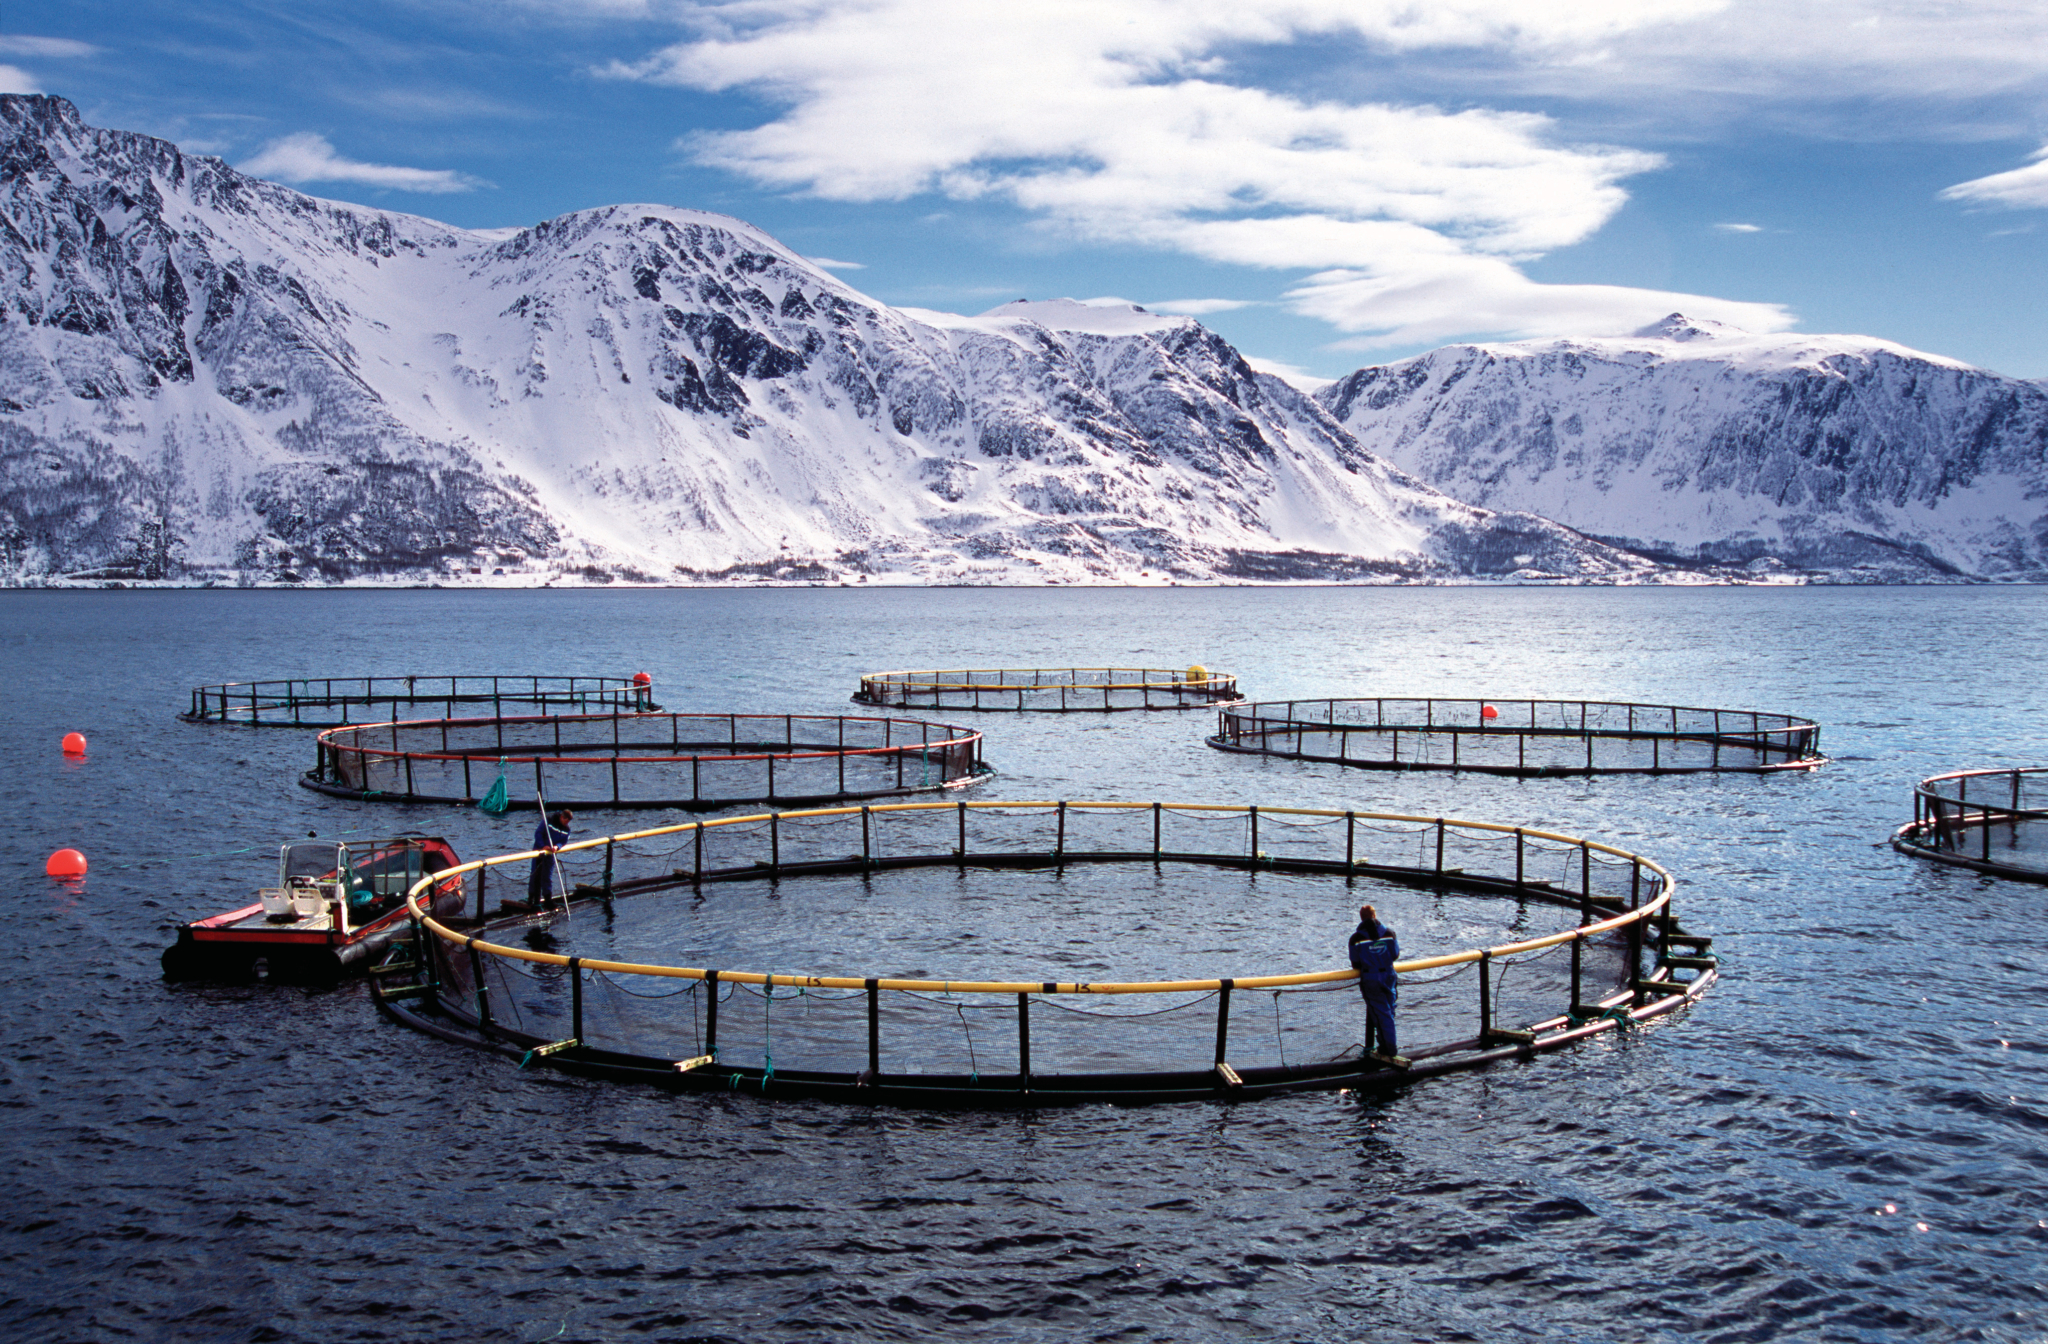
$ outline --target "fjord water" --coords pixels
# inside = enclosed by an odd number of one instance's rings
[[[2048,890],[1924,864],[1883,847],[1921,775],[1975,765],[2048,763],[2038,652],[2048,631],[2048,589],[1555,589],[1376,589],[0,593],[11,968],[0,984],[0,1164],[7,1171],[0,1323],[12,1339],[338,1340],[829,1339],[2039,1339],[2048,1333]],[[381,1021],[361,987],[167,986],[156,963],[175,923],[246,898],[285,836],[418,828],[446,834],[465,857],[523,847],[530,820],[327,799],[296,787],[311,737],[177,723],[192,685],[290,674],[651,672],[669,708],[840,713],[862,670],[1192,661],[1235,673],[1257,699],[1378,694],[1593,698],[1786,711],[1821,719],[1832,764],[1812,775],[1524,780],[1367,772],[1224,755],[1201,745],[1213,715],[975,716],[998,774],[976,797],[1153,799],[1356,807],[1541,826],[1621,844],[1674,869],[1686,925],[1714,936],[1725,977],[1698,1007],[1626,1036],[1364,1100],[1321,1094],[1245,1104],[934,1115],[731,1096],[674,1096],[517,1069]],[[1338,964],[1348,913],[1337,890],[1325,926],[1302,928]],[[92,872],[69,886],[41,872],[58,846],[84,849]],[[582,835],[646,822],[585,814]],[[82,762],[58,752],[69,730],[91,739]]]

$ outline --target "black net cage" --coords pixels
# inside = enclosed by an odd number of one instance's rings
[[[965,786],[986,776],[980,732],[952,725],[900,718],[658,712],[403,721],[332,729],[319,735],[315,767],[300,780],[306,787],[335,796],[395,802],[477,803],[493,793],[510,807],[623,808],[714,809],[740,803],[796,804],[889,796]]]
[[[1518,776],[1727,772],[1758,773],[1813,769],[1827,762],[1820,752],[1820,725],[1805,718],[1765,712],[1601,701],[1415,698],[1350,698],[1247,703],[1219,710],[1217,733],[1206,740],[1216,749],[1374,769],[1460,770]]]
[[[1242,700],[1234,677],[1195,665],[1183,669],[1104,668],[959,669],[880,672],[863,676],[853,701],[878,706],[936,711],[1087,712],[1199,709]]]
[[[1941,774],[1922,780],[1914,789],[1914,818],[1894,834],[1893,845],[1902,852],[2018,880],[2048,883],[2048,767],[1974,769]]]
[[[584,841],[553,855],[511,854],[464,865],[475,903],[467,918],[419,916],[413,940],[375,973],[379,1001],[405,1024],[535,1065],[671,1088],[941,1107],[1248,1097],[1295,1090],[1379,1086],[1563,1046],[1692,1003],[1716,975],[1708,940],[1679,927],[1671,875],[1654,862],[1607,845],[1527,828],[1354,811],[1151,803],[1023,803],[958,801],[814,809],[684,824]],[[1344,941],[1364,903],[1399,934],[1397,1040],[1367,1053],[1366,1008]]]
[[[631,677],[527,675],[308,677],[232,682],[193,688],[188,709],[178,717],[187,722],[255,726],[319,728],[388,721],[406,714],[439,709],[443,717],[473,714],[579,715],[610,712],[650,712],[661,708],[654,700],[652,678],[643,673]]]

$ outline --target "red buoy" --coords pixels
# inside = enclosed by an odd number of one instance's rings
[[[633,683],[637,686],[645,687],[651,685],[651,677],[649,673],[642,671],[636,673],[633,677]]]
[[[50,876],[63,878],[84,876],[88,868],[87,860],[81,851],[71,848],[65,848],[56,851],[50,855],[46,863],[46,873]]]
[[[1482,705],[1481,713],[1481,717],[1486,720],[1491,720],[1499,717],[1499,710],[1490,704]]]
[[[75,731],[66,734],[62,740],[62,750],[64,754],[72,756],[81,756],[86,753],[87,745],[84,735]]]

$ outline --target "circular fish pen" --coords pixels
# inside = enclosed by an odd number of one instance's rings
[[[1209,745],[1221,750],[1384,770],[1462,770],[1514,776],[1728,772],[1762,773],[1813,769],[1827,762],[1820,753],[1818,724],[1808,719],[1771,713],[1601,701],[1353,698],[1255,703],[1223,708]]]
[[[1900,852],[2022,881],[2048,883],[2048,767],[1974,769],[1938,775],[1921,781],[1914,789],[1914,819],[1895,832],[1891,842]]]
[[[1194,666],[1183,669],[1125,668],[976,669],[897,671],[864,675],[853,701],[878,706],[936,711],[1093,712],[1195,709],[1242,701],[1234,677]]]
[[[303,786],[332,796],[379,801],[476,804],[493,792],[508,807],[625,808],[711,809],[746,803],[800,804],[898,795],[966,785],[989,773],[981,758],[982,734],[972,729],[908,719],[835,716],[659,713],[426,720],[333,728],[318,736],[316,765],[300,779]]]
[[[512,713],[581,715],[608,712],[651,712],[661,708],[653,700],[652,681],[644,673],[631,677],[579,676],[404,676],[337,678],[291,678],[225,683],[194,688],[182,721],[250,726],[325,728],[389,721],[408,711],[423,711],[438,707],[445,718],[487,711],[493,718]]]
[[[910,1106],[995,1107],[1248,1098],[1303,1090],[1377,1087],[1560,1048],[1694,1002],[1717,976],[1709,939],[1679,928],[1671,874],[1651,860],[1599,843],[1527,828],[1379,813],[1163,803],[957,801],[832,808],[689,823],[579,842],[562,850],[568,899],[541,916],[495,914],[488,893],[523,894],[531,852],[474,861],[475,916],[465,921],[415,910],[415,938],[375,974],[379,1003],[402,1023],[445,1039],[588,1076],[670,1088]],[[1402,1057],[1366,1056],[1357,973],[1338,962],[1357,906],[1376,902],[1410,941],[1399,971]]]

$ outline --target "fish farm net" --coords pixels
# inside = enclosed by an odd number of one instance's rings
[[[1206,740],[1216,749],[1377,769],[1437,769],[1528,776],[1628,773],[1769,772],[1812,769],[1827,762],[1820,752],[1818,723],[1784,714],[1620,702],[1406,698],[1353,698],[1244,704],[1220,710],[1217,733]]]
[[[2048,883],[2048,767],[1978,769],[1938,775],[1921,781],[1914,790],[1914,819],[1894,834],[1893,844],[1899,851],[2018,880]]]
[[[487,712],[496,719],[507,714],[582,714],[657,711],[651,679],[644,674],[634,677],[572,676],[413,676],[272,679],[195,687],[182,721],[250,726],[321,728],[388,721],[405,713],[439,709],[444,717]]]
[[[898,795],[968,785],[989,773],[981,758],[982,735],[972,729],[908,719],[832,716],[661,713],[578,716],[560,715],[410,721],[332,729],[318,736],[316,766],[300,780],[304,786],[330,795],[379,801],[475,804],[493,792],[511,807],[622,808],[712,809],[740,803],[797,804]]]
[[[675,1088],[911,1105],[996,1106],[1243,1097],[1306,1089],[1377,1086],[1554,1048],[1691,1003],[1715,978],[1709,940],[1679,929],[1670,874],[1651,861],[1605,845],[1523,828],[1363,812],[1184,804],[940,802],[823,809],[692,823],[585,841],[562,850],[553,899],[528,907],[530,852],[474,862],[476,909],[469,920],[419,918],[414,942],[376,974],[380,1003],[410,1027],[573,1072]],[[1400,933],[1399,1060],[1364,1054],[1364,1006],[1343,945],[1364,902]]]
[[[1123,668],[975,669],[880,672],[863,676],[853,701],[878,706],[936,711],[1085,712],[1194,709],[1241,701],[1235,678],[1194,666],[1184,669]]]

